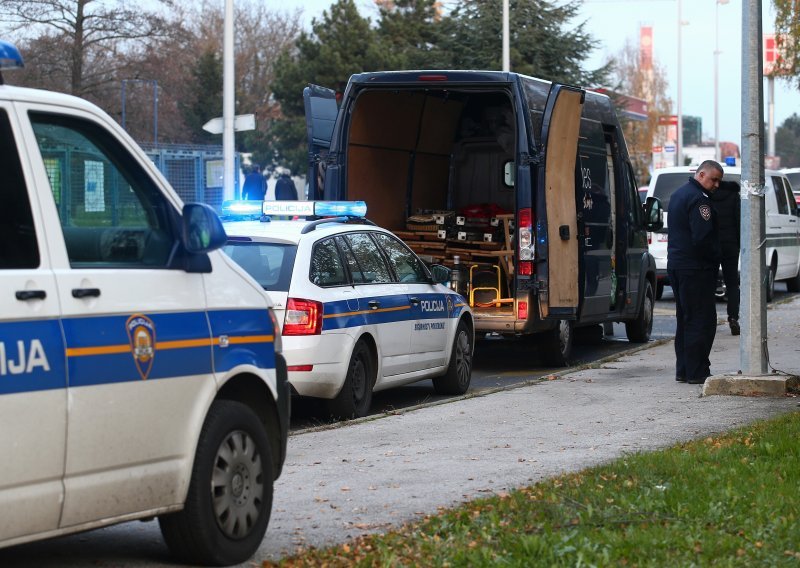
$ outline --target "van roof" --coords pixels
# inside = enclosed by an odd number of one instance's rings
[[[673,173],[694,173],[697,169],[699,165],[693,165],[691,166],[678,166],[655,169],[652,174],[653,178],[657,177],[659,175]],[[741,166],[726,166],[722,165],[724,175],[725,174],[741,175]],[[778,170],[764,169],[765,175],[784,175],[784,172]]]

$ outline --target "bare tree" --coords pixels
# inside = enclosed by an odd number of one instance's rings
[[[652,160],[652,147],[658,139],[658,116],[671,114],[672,102],[667,94],[668,84],[663,67],[654,59],[649,69],[642,69],[639,50],[628,41],[613,60],[613,76],[617,83],[616,90],[621,93],[647,101],[647,121],[625,121],[624,126],[626,139],[633,164],[638,179],[643,182],[649,178],[649,170]]]
[[[94,99],[103,98],[97,91],[100,87],[115,79],[115,72],[125,60],[119,56],[134,43],[162,37],[172,29],[165,18],[154,11],[145,11],[139,3],[122,0],[113,1],[97,0],[0,0],[0,20],[6,24],[6,29],[28,47],[28,60],[34,59],[37,71],[32,74],[33,81],[43,78],[42,70],[55,70],[54,86],[80,96],[94,95]],[[173,0],[157,0],[162,6],[171,6]],[[25,84],[32,78],[22,74],[22,80]]]

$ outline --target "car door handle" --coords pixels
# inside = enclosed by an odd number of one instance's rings
[[[372,310],[377,310],[380,306],[380,302],[376,300],[370,300],[368,303],[369,308]]]
[[[411,297],[409,300],[411,305],[414,306],[418,306],[420,303],[420,299],[416,297]]]
[[[46,298],[46,292],[43,290],[22,290],[20,291],[16,291],[15,295],[17,300],[25,301],[35,299],[40,299],[42,300]]]
[[[101,292],[99,288],[77,288],[72,290],[72,297],[79,299],[90,297],[99,297]]]

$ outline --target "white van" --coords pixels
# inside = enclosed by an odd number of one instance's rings
[[[0,89],[0,166],[4,179],[0,191],[0,474],[0,548],[156,515],[170,550],[192,564],[231,564],[246,561],[261,543],[270,516],[273,487],[285,460],[289,412],[289,386],[271,302],[260,286],[220,250],[227,238],[216,213],[204,204],[183,204],[141,149],[109,116],[92,104],[72,96],[2,85]],[[14,47],[0,41],[0,66],[22,65]]]
[[[773,298],[775,281],[786,281],[788,290],[792,292],[800,292],[800,219],[798,219],[798,209],[793,196],[790,183],[782,172],[774,170],[765,170],[766,266],[769,276],[766,293],[768,302]],[[695,173],[697,166],[661,168],[654,171],[648,189],[648,197],[654,197],[660,200],[664,211],[663,217],[664,225],[662,229],[652,232],[649,239],[650,252],[655,258],[657,270],[657,284],[656,297],[660,298],[663,292],[663,286],[669,284],[666,272],[667,265],[668,221],[669,200],[672,193],[686,182]],[[741,179],[741,167],[723,166],[723,180],[739,184]]]

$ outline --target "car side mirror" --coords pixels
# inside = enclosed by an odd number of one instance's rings
[[[643,206],[646,223],[646,227],[648,231],[657,231],[663,229],[663,212],[660,201],[656,198],[651,196],[647,198]]]
[[[206,204],[198,203],[188,203],[183,206],[181,238],[184,246],[189,253],[198,254],[206,253],[221,248],[227,241],[227,236],[220,220],[213,208]]]

